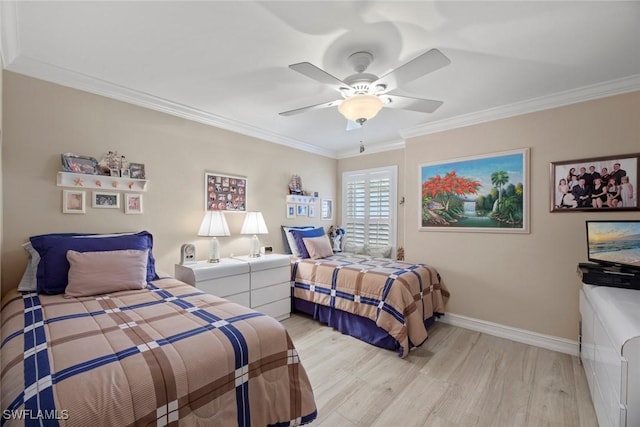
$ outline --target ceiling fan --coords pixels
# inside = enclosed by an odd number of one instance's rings
[[[355,74],[349,76],[343,81],[312,64],[308,62],[304,62],[290,65],[290,68],[314,80],[327,85],[341,94],[341,99],[278,113],[283,116],[290,116],[309,111],[337,106],[340,113],[349,120],[347,130],[354,128],[354,122],[361,126],[367,120],[371,119],[384,107],[403,109],[427,113],[432,113],[444,103],[440,101],[396,95],[389,93],[399,86],[448,65],[451,61],[437,49],[431,49],[381,77],[365,72],[375,57],[370,53],[362,51],[350,55],[347,61],[354,69]]]

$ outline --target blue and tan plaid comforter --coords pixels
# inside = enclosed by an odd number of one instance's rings
[[[207,294],[174,279],[168,278],[152,282],[146,290],[121,292],[96,297],[66,298],[61,295],[47,295],[10,293],[2,300],[1,371],[1,425],[129,426],[134,425],[242,426],[295,425],[310,422],[317,414],[310,383],[288,334],[280,323],[269,317],[223,299]]]
[[[397,340],[400,346],[399,356],[406,357],[411,346],[418,346],[426,340],[428,335],[424,321],[435,315],[444,313],[446,303],[449,298],[449,293],[436,270],[432,267],[421,264],[414,264],[382,258],[372,258],[355,255],[336,255],[317,260],[292,258],[292,274],[293,296],[297,298],[343,311],[370,319]]]

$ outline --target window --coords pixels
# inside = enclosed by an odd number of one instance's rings
[[[343,172],[342,183],[342,221],[347,233],[346,237],[349,242],[362,245],[366,244],[370,246],[396,246],[396,196],[397,166],[381,168],[348,172]]]

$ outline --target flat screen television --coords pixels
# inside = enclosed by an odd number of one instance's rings
[[[588,249],[588,260],[595,263],[606,266],[617,267],[635,272],[640,272],[640,221],[628,220],[607,221],[602,220],[586,221],[586,226]]]

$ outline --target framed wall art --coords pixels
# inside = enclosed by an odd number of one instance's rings
[[[120,208],[120,194],[118,193],[105,192],[97,191],[92,192],[92,208],[107,208],[116,209]]]
[[[287,211],[286,218],[288,219],[292,219],[296,217],[296,208],[295,204],[287,204]]]
[[[63,190],[63,213],[76,214],[86,214],[85,204],[86,200],[85,191],[69,190]]]
[[[99,172],[98,162],[95,158],[87,156],[81,156],[69,153],[63,154],[61,156],[63,171],[68,172],[88,174],[98,174]]]
[[[589,211],[606,211],[639,210],[638,198],[639,194],[638,185],[638,172],[640,168],[640,153],[573,160],[558,162],[551,162],[550,167],[550,212]]]
[[[210,172],[205,172],[205,210],[235,211],[246,212],[246,197],[247,181],[246,177],[226,175]]]
[[[322,199],[321,204],[321,219],[324,220],[333,220],[333,200],[331,199]]]
[[[140,163],[130,163],[129,166],[129,176],[130,178],[139,179],[145,179],[146,177],[145,169],[145,165]]]
[[[515,150],[424,164],[419,166],[420,186],[419,231],[495,232],[506,233],[529,233],[529,188],[528,179],[529,148]]]
[[[143,214],[143,201],[142,194],[136,193],[124,193],[124,206],[125,214]]]
[[[304,217],[308,216],[308,205],[306,204],[296,204],[297,208],[296,215],[299,216],[304,216]]]

